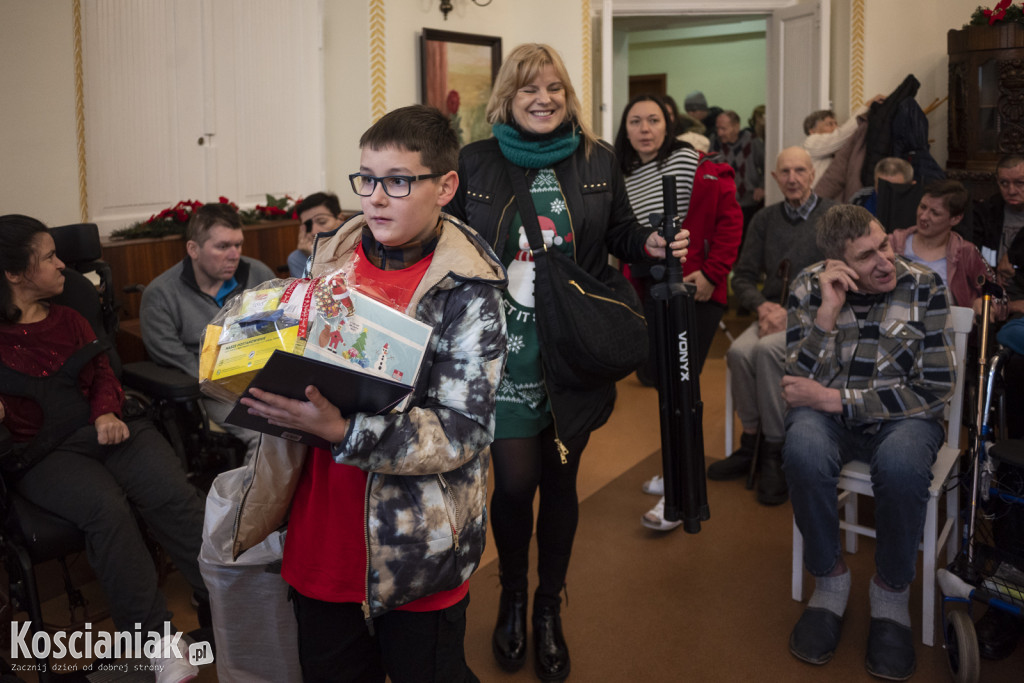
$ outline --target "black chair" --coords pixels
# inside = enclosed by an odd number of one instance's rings
[[[85,550],[85,535],[73,524],[33,504],[9,488],[5,477],[0,477],[0,513],[4,522],[0,525],[0,546],[8,579],[8,587],[12,613],[24,611],[29,615],[31,635],[46,631],[35,571],[35,566],[56,560],[61,568],[70,611],[68,628],[79,628],[87,621],[98,621],[108,616],[108,612],[90,612],[81,590],[74,584],[67,563],[67,557]],[[58,680],[45,658],[35,658],[40,683]],[[13,447],[8,429],[0,422],[0,457],[5,457]]]
[[[121,364],[113,344],[117,326],[117,305],[112,291],[109,265],[102,261],[98,231],[93,223],[52,228],[58,256],[66,265],[64,291],[52,301],[75,309],[88,320],[98,339],[110,343],[108,354],[113,369],[121,378],[126,390],[125,417],[147,413],[175,446],[187,471],[204,480],[211,475],[189,469],[190,465],[203,461],[201,456],[190,453],[190,444],[198,454],[204,444],[188,418],[169,417],[176,411],[187,416],[189,411],[202,410],[197,382],[183,373],[148,362]],[[12,611],[28,613],[31,635],[46,630],[35,570],[38,565],[55,560],[61,565],[70,611],[69,624],[53,628],[79,628],[87,621],[98,621],[108,616],[108,612],[90,611],[82,593],[74,584],[65,558],[85,550],[84,534],[72,523],[33,504],[16,492],[7,477],[0,473],[0,552],[9,577],[9,588]],[[161,579],[168,566],[159,547],[146,535]],[[0,422],[0,460],[14,448],[9,431]],[[62,680],[43,660],[37,660],[40,683]],[[95,273],[100,283],[93,283],[85,273]],[[240,454],[245,448],[238,442]]]
[[[171,444],[191,481],[205,492],[217,473],[241,465],[245,451],[245,445],[233,436],[212,430],[201,400],[203,396],[195,378],[177,369],[159,365],[149,360],[121,364],[115,352],[111,352],[111,363],[136,409],[144,410]],[[102,248],[97,226],[89,222],[51,228],[58,256],[66,265],[66,278],[94,273],[98,281],[92,288],[66,286],[63,294],[54,300],[84,312],[96,312],[86,315],[98,337],[115,346],[119,307],[116,301],[110,265],[102,260]]]
[[[52,628],[80,628],[85,622],[102,620],[110,614],[105,610],[91,610],[81,591],[74,583],[67,562],[67,557],[85,551],[85,535],[72,523],[37,506],[18,494],[10,484],[7,475],[0,477],[0,549],[9,580],[9,591],[12,611],[25,611],[29,617],[31,635],[47,630],[34,567],[54,560],[60,565],[69,609],[69,622]],[[68,267],[65,271],[65,290],[54,301],[73,308],[83,314],[101,340],[107,341],[112,337],[105,323],[111,319],[101,300],[100,292],[84,275]],[[62,679],[50,669],[45,659],[37,659],[40,683]],[[14,448],[8,429],[0,422],[0,456],[5,456]],[[110,353],[111,363],[116,371],[120,364],[115,353]]]

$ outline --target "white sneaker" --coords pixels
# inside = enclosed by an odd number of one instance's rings
[[[648,494],[662,496],[664,495],[664,481],[662,475],[654,475],[651,479],[647,480],[642,486],[643,492]]]
[[[665,499],[663,495],[657,504],[649,511],[642,516],[642,524],[646,527],[661,531],[669,531],[681,525],[682,521],[667,521],[664,517],[664,511]]]
[[[168,657],[155,656],[150,659],[154,669],[156,683],[183,683],[195,679],[199,673],[199,668],[188,661],[188,643],[183,639],[178,640],[178,650],[182,652],[182,657],[177,657],[170,646],[173,636],[164,636],[160,642],[160,651],[170,653]]]

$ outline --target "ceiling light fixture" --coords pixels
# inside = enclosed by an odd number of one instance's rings
[[[440,0],[440,10],[444,16],[444,19],[447,20],[447,16],[454,8],[453,4],[451,0]],[[478,6],[483,7],[490,5],[493,0],[486,0],[486,2],[482,2],[481,0],[470,0]]]

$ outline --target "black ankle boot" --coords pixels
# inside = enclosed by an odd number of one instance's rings
[[[525,663],[526,647],[526,625],[527,591],[511,591],[502,589],[498,616],[492,639],[492,650],[497,661],[504,670],[511,672],[519,671]]]
[[[562,681],[568,677],[570,670],[570,657],[562,631],[559,605],[545,605],[539,606],[535,604],[532,618],[534,633],[535,659],[535,673],[543,681]]]
[[[707,468],[707,478],[716,481],[726,481],[747,477],[756,451],[758,447],[759,436],[755,434],[750,434],[743,432],[740,438],[740,447],[733,452],[728,458],[714,462]]]
[[[759,458],[759,477],[757,487],[757,501],[763,505],[770,506],[780,505],[788,501],[788,488],[782,466],[782,443],[764,441],[761,446],[761,452]]]

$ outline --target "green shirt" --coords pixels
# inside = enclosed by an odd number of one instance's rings
[[[517,212],[513,217],[512,225],[502,251],[502,260],[508,271],[509,287],[503,294],[508,336],[508,357],[504,374],[498,388],[495,438],[518,438],[534,436],[552,423],[550,407],[544,384],[534,306],[534,264],[521,218]],[[565,199],[553,170],[547,167],[539,171],[530,188],[544,242],[549,248],[553,246],[572,256],[572,225]]]

